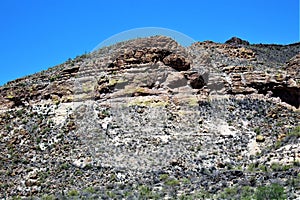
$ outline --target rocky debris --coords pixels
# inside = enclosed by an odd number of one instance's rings
[[[127,41],[80,56],[63,64],[40,73],[13,81],[0,88],[0,166],[0,198],[11,198],[24,197],[40,199],[89,199],[185,199],[237,199],[244,197],[255,200],[260,191],[282,191],[287,198],[294,199],[299,198],[299,125],[299,84],[296,71],[298,64],[298,44],[282,46],[266,45],[250,45],[238,39],[232,39],[231,44],[220,44],[208,41],[196,43],[187,48],[183,48],[170,38],[159,36]],[[274,61],[285,67],[279,68],[270,61],[272,56],[264,54],[279,52],[279,59]]]
[[[83,169],[89,165],[90,163],[91,165],[91,160],[92,162],[91,158],[82,158],[74,160],[72,164],[76,167],[79,168]]]

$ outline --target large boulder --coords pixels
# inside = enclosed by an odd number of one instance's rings
[[[190,69],[190,61],[189,61],[183,56],[176,54],[171,54],[163,59],[164,64],[171,67],[176,70],[179,71],[186,71]]]

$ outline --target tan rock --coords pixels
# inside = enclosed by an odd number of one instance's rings
[[[264,142],[265,141],[265,137],[262,135],[257,135],[256,138],[256,142]]]

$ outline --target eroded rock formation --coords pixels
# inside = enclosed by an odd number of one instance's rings
[[[209,41],[195,43],[189,47],[184,48],[172,39],[162,36],[127,41],[83,55],[45,71],[9,82],[0,88],[0,175],[0,198],[12,198],[16,196],[45,198],[46,194],[60,199],[75,196],[79,198],[101,198],[132,199],[155,198],[217,198],[239,199],[247,189],[249,198],[255,198],[260,185],[271,187],[274,182],[279,183],[278,187],[291,199],[299,197],[299,152],[299,87],[299,52],[300,44],[284,45],[252,45],[238,38],[233,38],[222,44]],[[226,194],[229,190],[243,192]]]

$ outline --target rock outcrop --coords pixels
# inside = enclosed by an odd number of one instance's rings
[[[248,41],[240,39],[241,38],[236,37],[232,37],[232,38],[226,41],[225,44],[238,45],[249,45],[250,43]]]
[[[261,191],[277,191],[276,198],[299,198],[300,127],[299,102],[300,87],[299,76],[299,56],[300,44],[282,45],[251,45],[246,41],[234,37],[223,44],[215,43],[210,41],[198,42],[187,48],[182,47],[175,41],[162,35],[122,42],[78,57],[45,71],[9,82],[0,88],[0,198],[30,197],[34,198],[121,199],[166,199],[170,198],[213,199],[221,199],[258,198]]]

